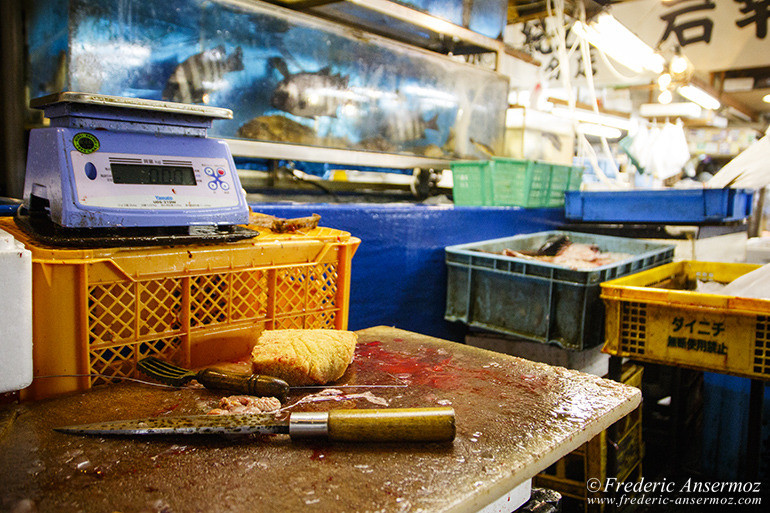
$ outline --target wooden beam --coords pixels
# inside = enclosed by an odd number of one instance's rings
[[[515,58],[536,66],[541,66],[542,62],[535,58],[531,55],[521,50],[519,50],[507,44],[505,44],[503,49],[505,54],[511,56]]]

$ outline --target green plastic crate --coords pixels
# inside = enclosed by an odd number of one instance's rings
[[[567,190],[571,191],[574,190],[579,190],[582,183],[584,168],[580,166],[571,166],[570,181]]]
[[[454,162],[451,166],[454,184],[453,189],[454,202],[458,205],[517,206],[532,208],[549,206],[549,196],[551,177],[551,165],[543,162],[503,158],[496,158],[489,161],[466,161]]]
[[[464,205],[485,206],[491,204],[487,198],[487,189],[486,184],[488,175],[491,167],[487,161],[458,161],[452,163],[451,167],[453,178],[453,196],[455,205]]]
[[[565,192],[571,190],[578,190],[582,182],[583,169],[577,166],[572,166],[553,164],[551,166],[551,177],[547,207],[563,207],[565,204]]]

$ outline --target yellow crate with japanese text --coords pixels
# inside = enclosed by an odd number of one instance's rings
[[[684,367],[766,380],[770,379],[770,300],[747,298],[695,292],[698,281],[727,283],[760,267],[752,264],[680,261],[603,283],[601,296],[606,306],[606,337],[603,352],[636,360]]]

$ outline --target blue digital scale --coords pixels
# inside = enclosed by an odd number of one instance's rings
[[[31,129],[24,190],[24,202],[17,215],[17,223],[30,234],[48,243],[71,246],[108,246],[191,243],[218,240],[238,240],[255,236],[256,232],[243,226],[249,222],[249,209],[228,146],[224,141],[207,138],[207,131],[214,119],[233,118],[229,109],[93,94],[66,92],[33,100],[31,107],[43,109],[51,127]]]

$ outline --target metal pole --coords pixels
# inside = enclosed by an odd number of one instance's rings
[[[0,5],[0,75],[0,147],[0,196],[22,198],[26,156],[26,141],[24,127],[25,106],[24,81],[24,37],[22,7],[22,0],[1,0]]]
[[[763,216],[764,200],[766,188],[762,186],[756,193],[756,198],[754,204],[755,205],[753,213],[749,220],[748,231],[748,237],[757,237],[761,236],[763,229]]]

